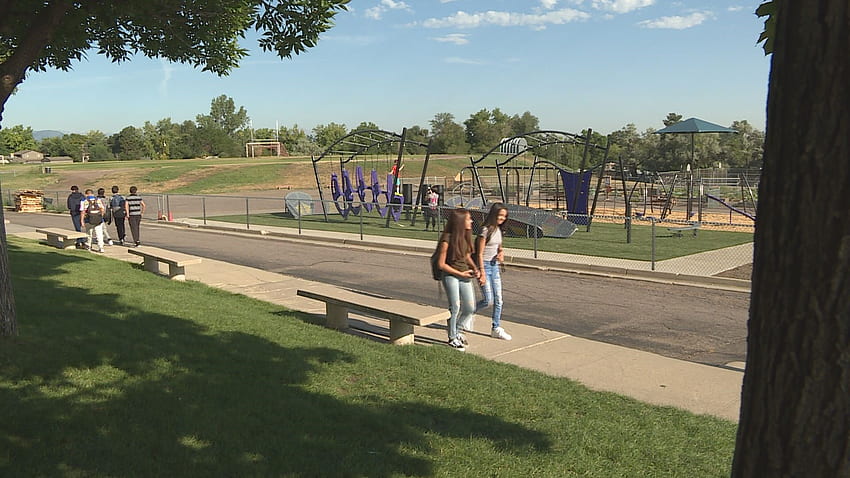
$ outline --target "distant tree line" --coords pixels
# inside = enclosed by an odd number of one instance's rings
[[[247,110],[241,106],[237,109],[233,99],[223,95],[211,100],[210,113],[176,124],[168,117],[155,123],[145,122],[142,127],[128,126],[109,137],[97,130],[84,134],[67,134],[36,141],[31,128],[20,125],[0,130],[0,155],[27,149],[36,149],[50,156],[70,156],[79,162],[85,154],[90,161],[191,158],[212,156],[233,157],[245,156],[245,143],[253,139],[278,139],[291,155],[319,154],[339,139],[354,131],[382,128],[371,122],[363,122],[351,129],[340,123],[319,124],[309,132],[296,124],[290,127],[251,129]],[[479,110],[460,124],[451,113],[437,113],[430,122],[430,129],[415,125],[407,127],[406,138],[414,142],[431,143],[431,152],[435,154],[461,154],[480,155],[490,150],[504,138],[540,130],[539,119],[529,111],[511,116],[495,108]],[[592,131],[590,140],[600,146],[612,141],[609,156],[611,160],[622,158],[629,168],[656,171],[680,170],[690,157],[690,138],[686,135],[657,135],[652,127],[640,133],[634,124],[629,124],[607,136]],[[740,168],[757,168],[761,166],[764,134],[742,119],[729,126],[739,134],[702,134],[695,137],[695,167],[702,168],[718,166]],[[581,149],[558,148],[552,147],[537,152],[539,156],[575,169],[580,161]],[[671,113],[662,121],[667,126],[682,120],[682,115]],[[407,153],[422,151],[411,145]],[[598,164],[598,158],[594,157],[591,164]]]

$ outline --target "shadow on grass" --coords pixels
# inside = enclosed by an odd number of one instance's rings
[[[428,476],[434,473],[430,435],[462,439],[471,436],[488,439],[495,448],[518,454],[550,449],[549,439],[542,433],[491,416],[432,404],[386,399],[379,390],[364,399],[345,401],[345,391],[314,386],[314,376],[328,368],[356,361],[355,355],[325,345],[288,346],[286,336],[278,342],[215,323],[207,324],[156,311],[133,302],[155,276],[123,268],[122,292],[88,273],[91,257],[29,249],[9,245],[21,336],[0,346],[0,401],[5,408],[0,427],[0,473],[4,476],[398,476]],[[155,288],[159,301],[173,301],[183,284]],[[227,315],[227,308],[217,307],[215,313]]]

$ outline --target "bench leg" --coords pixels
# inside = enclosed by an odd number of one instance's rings
[[[333,329],[343,330],[348,328],[348,308],[334,304],[326,303],[326,326]]]
[[[408,323],[401,321],[394,321],[390,320],[390,343],[397,345],[408,345],[414,343],[414,326]]]
[[[169,265],[169,278],[173,280],[182,281],[186,281],[185,272],[185,267],[174,265]]]
[[[153,258],[149,257],[145,257],[143,262],[145,270],[157,274],[159,273],[159,264],[157,260]]]
[[[65,241],[64,241],[58,236],[50,234],[47,234],[47,243],[52,246],[62,249],[66,249]]]
[[[57,241],[62,243],[61,244],[56,246],[59,247],[63,249],[68,249],[75,248],[76,246],[76,239],[64,239],[64,240]]]

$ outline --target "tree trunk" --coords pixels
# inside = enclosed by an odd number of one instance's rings
[[[760,183],[746,372],[744,378],[740,419],[732,477],[850,477],[850,220],[850,108],[850,4],[845,0],[821,0],[809,2],[777,0],[777,25],[769,88],[764,167]]]
[[[8,256],[4,212],[2,204],[2,186],[0,186],[0,339],[4,338],[17,336],[17,321],[13,291]]]

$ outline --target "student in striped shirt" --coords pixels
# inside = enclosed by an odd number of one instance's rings
[[[125,210],[133,239],[136,247],[140,246],[140,226],[141,220],[146,208],[146,206],[142,198],[138,195],[136,186],[131,186],[129,191],[130,195],[125,198]]]

